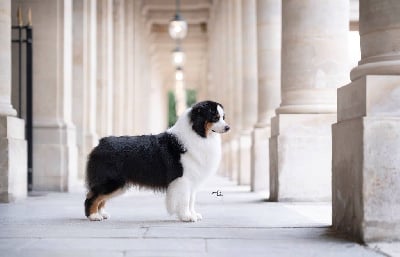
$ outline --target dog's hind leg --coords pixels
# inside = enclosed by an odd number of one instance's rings
[[[110,216],[105,210],[105,206],[106,200],[102,200],[104,201],[100,202],[98,209],[99,209],[99,213],[103,218],[104,219],[109,219],[110,217]]]
[[[104,200],[100,202],[99,206],[98,207],[98,212],[103,218],[104,219],[108,219],[110,218],[110,214],[105,211],[105,207],[106,201],[110,200],[110,199],[122,194],[126,191],[121,188],[119,188],[113,192],[104,196]]]
[[[120,194],[124,192],[123,189],[123,184],[112,181],[105,185],[100,186],[91,190],[87,197],[85,201],[85,213],[88,218],[93,221],[100,221],[108,218],[111,216],[105,212],[104,207],[107,200]]]
[[[104,200],[104,196],[102,195],[94,194],[90,192],[89,192],[88,196],[85,201],[85,215],[91,220],[95,220],[99,221],[104,219],[103,218],[98,212],[99,212],[99,207],[100,203]]]
[[[94,203],[94,201],[97,197],[97,194],[92,193],[94,192],[91,192],[91,191],[87,194],[86,199],[84,203],[85,209],[85,216],[88,217],[90,216],[92,207]]]

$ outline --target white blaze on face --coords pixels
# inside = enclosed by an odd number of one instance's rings
[[[211,128],[212,130],[213,131],[219,133],[223,133],[227,132],[226,128],[227,124],[224,120],[224,111],[220,105],[218,105],[217,108],[218,113],[220,117],[218,122],[214,123]]]

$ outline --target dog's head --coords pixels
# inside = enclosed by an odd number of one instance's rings
[[[222,105],[216,102],[210,101],[204,101],[198,103],[193,106],[189,114],[190,119],[192,124],[192,128],[196,133],[202,137],[206,138],[210,133],[225,133],[230,129],[229,125],[224,121],[225,117],[224,110]]]

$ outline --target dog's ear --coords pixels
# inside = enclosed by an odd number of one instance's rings
[[[191,113],[190,114],[190,119],[192,124],[192,128],[196,133],[202,137],[206,137],[205,125],[206,119],[204,112],[205,109],[200,106],[195,106]]]

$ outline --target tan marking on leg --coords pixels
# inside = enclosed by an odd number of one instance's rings
[[[100,210],[101,209],[105,207],[106,200],[102,200],[104,201],[100,202],[98,209]]]
[[[93,202],[91,208],[90,206],[90,211],[89,215],[95,213],[99,212],[99,210],[105,206],[105,202],[111,198],[123,193],[124,191],[120,189],[118,189],[113,192],[109,194],[105,195],[99,195]]]
[[[93,202],[90,208],[89,215],[96,213],[99,211],[99,206],[102,201],[104,201],[105,195],[101,195],[97,197],[96,198]]]

